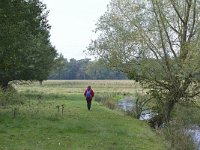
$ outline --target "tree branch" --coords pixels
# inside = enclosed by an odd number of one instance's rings
[[[168,42],[171,50],[175,58],[177,58],[177,56],[173,48],[171,40],[167,30],[167,28],[164,22],[163,20],[162,22],[163,18],[162,20],[163,17],[165,21],[166,19],[167,20],[162,13],[159,7],[159,14],[161,19],[161,22],[163,26],[165,33],[167,37]]]
[[[169,73],[170,77],[172,77],[171,72],[170,65],[169,64],[168,57],[165,44],[163,36],[162,26],[161,28],[160,20],[158,20],[162,18],[159,18],[159,17],[156,11],[156,6],[154,2],[152,0],[153,9],[156,19],[156,20],[158,24],[159,32],[161,41],[162,47],[164,54],[165,60],[164,58],[166,65],[167,69]]]
[[[170,0],[171,3],[176,13],[180,19],[183,24],[185,23],[184,19],[182,18],[180,14],[173,1],[174,0]]]
[[[195,29],[196,17],[196,0],[194,0],[193,9],[193,14],[192,23],[192,27],[190,31],[190,34],[188,38],[188,41],[190,41],[193,36],[195,32],[194,27]]]

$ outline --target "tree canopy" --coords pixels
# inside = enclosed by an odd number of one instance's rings
[[[131,79],[136,79],[147,88],[150,90],[149,94],[156,99],[161,106],[160,110],[157,111],[161,115],[162,121],[168,122],[172,111],[176,103],[180,103],[192,101],[195,97],[199,95],[199,89],[200,87],[197,78],[200,72],[200,49],[199,45],[200,39],[200,16],[199,12],[200,4],[198,0],[138,0],[112,0],[106,13],[98,20],[96,27],[96,31],[98,34],[98,38],[92,41],[88,48],[88,52],[104,60],[110,66],[127,73]]]
[[[47,19],[48,12],[44,4],[38,0],[1,0],[0,5],[0,62],[0,85],[3,89],[7,87],[9,81],[18,80],[42,80],[47,79],[50,69],[55,58],[57,54],[55,48],[51,44],[49,40],[50,35],[49,32],[50,26]]]

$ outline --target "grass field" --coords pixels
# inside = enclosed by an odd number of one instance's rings
[[[146,123],[135,119],[126,115],[118,110],[111,110],[105,107],[101,104],[93,101],[92,105],[92,109],[89,113],[86,108],[86,103],[83,96],[83,92],[88,85],[91,85],[95,92],[95,94],[117,94],[122,96],[125,94],[134,94],[134,92],[140,90],[139,86],[135,82],[126,80],[128,81],[45,81],[41,87],[37,82],[27,85],[19,85],[15,87],[18,91],[18,95],[12,97],[19,103],[8,103],[0,107],[0,150],[63,150],[143,150],[165,150],[164,139],[154,132]]]
[[[127,80],[56,80],[58,81],[52,80],[47,81],[49,82],[44,82],[43,86],[39,86],[39,84],[40,83],[36,82],[30,85],[24,85],[19,87],[18,90],[21,91],[30,91],[28,90],[46,93],[63,94],[82,94],[85,89],[90,84],[95,91],[95,93],[130,93],[132,94],[137,91],[140,91],[141,89],[139,86],[139,84],[133,81]]]

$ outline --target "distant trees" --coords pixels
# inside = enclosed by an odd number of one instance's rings
[[[84,59],[78,60],[72,59],[71,58],[69,62],[67,59],[61,58],[63,59],[59,58],[55,60],[62,60],[60,64],[58,63],[57,67],[55,67],[53,68],[51,73],[50,74],[49,79],[57,79],[68,80],[72,80],[81,79],[79,80],[90,79],[127,79],[126,74],[125,74],[121,72],[112,70],[106,67],[102,62],[98,61],[90,61],[90,59]],[[62,64],[64,65],[61,65]]]
[[[174,108],[177,103],[185,103],[193,101],[200,93],[200,85],[197,76],[199,76],[200,70],[200,20],[200,12],[199,14],[200,5],[199,1],[195,0],[123,0],[112,0],[107,11],[99,20],[97,24],[96,31],[99,35],[97,39],[92,42],[88,47],[88,51],[102,59],[111,67],[119,70],[128,74],[130,78],[138,80],[144,87],[149,89],[150,96],[155,99],[159,106],[158,112],[162,121],[167,122],[171,119],[171,115]]]
[[[66,61],[62,54],[58,55],[58,56],[55,60],[52,68],[50,74],[51,77],[52,75],[52,79],[55,75],[57,79],[61,79],[62,74],[66,66]]]
[[[9,81],[18,80],[41,80],[47,79],[49,72],[52,67],[53,61],[57,54],[55,48],[51,44],[49,40],[49,31],[50,27],[47,20],[48,11],[46,10],[46,6],[38,0],[1,0],[0,3],[0,88],[7,88]]]
[[[93,61],[89,63],[86,71],[87,73],[90,77],[90,78],[95,80],[102,79],[127,79],[127,78],[126,74],[123,73],[119,71],[117,71],[107,67],[101,60],[97,60],[99,61]]]

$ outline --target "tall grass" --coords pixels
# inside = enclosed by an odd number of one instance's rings
[[[134,91],[141,91],[141,86],[140,88],[139,84],[134,81],[128,80],[57,80],[47,80],[49,81],[44,81],[42,86],[40,86],[39,82],[34,82],[31,84],[24,85],[22,86],[18,85],[17,87],[18,91],[28,91],[26,90],[34,91],[41,91],[46,93],[67,94],[78,94],[76,93],[82,94],[88,85],[91,85],[95,93],[113,93],[128,94],[132,94],[136,92]]]

